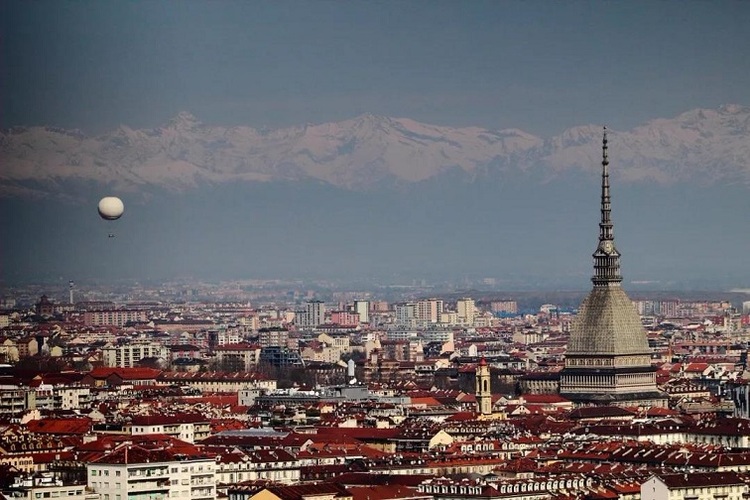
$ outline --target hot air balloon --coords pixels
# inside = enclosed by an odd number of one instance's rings
[[[98,206],[98,212],[101,217],[106,220],[116,220],[120,218],[124,211],[124,203],[117,197],[110,196],[100,199]]]

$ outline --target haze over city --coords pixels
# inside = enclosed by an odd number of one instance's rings
[[[601,126],[611,129],[613,212],[627,287],[727,289],[746,286],[750,276],[746,260],[750,232],[745,231],[750,172],[750,67],[745,52],[750,5],[745,2],[618,2],[290,2],[256,2],[4,2],[0,8],[2,30],[0,180],[3,238],[2,282],[176,278],[228,279],[261,277],[332,278],[362,282],[494,280],[501,288],[588,288],[595,231]],[[111,226],[96,216],[96,201],[110,194],[125,200],[125,216]]]

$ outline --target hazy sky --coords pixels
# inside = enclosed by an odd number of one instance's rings
[[[0,5],[2,36],[0,60],[0,126],[51,124],[96,133],[124,124],[134,127],[160,126],[181,110],[188,110],[207,123],[278,127],[345,119],[367,112],[453,126],[476,125],[492,128],[516,127],[547,137],[573,125],[601,122],[604,115],[612,128],[628,128],[655,117],[669,117],[689,109],[731,103],[750,104],[750,2],[622,1],[618,2],[488,1],[142,1],[21,2],[4,0]]]

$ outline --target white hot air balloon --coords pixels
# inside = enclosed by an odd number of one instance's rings
[[[120,218],[124,211],[124,203],[117,197],[110,196],[100,199],[98,206],[98,212],[101,217],[106,220],[116,220]]]

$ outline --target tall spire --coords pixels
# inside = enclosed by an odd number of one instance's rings
[[[611,203],[609,177],[608,144],[606,127],[605,126],[603,131],[602,152],[602,168],[601,191],[601,211],[600,234],[600,241],[613,239],[611,216]]]
[[[609,173],[607,130],[604,126],[602,145],[602,168],[601,191],[601,219],[599,225],[599,240],[597,248],[593,255],[595,273],[592,279],[595,286],[610,286],[621,282],[619,259],[620,255],[614,245],[613,224],[611,220],[611,203]]]

